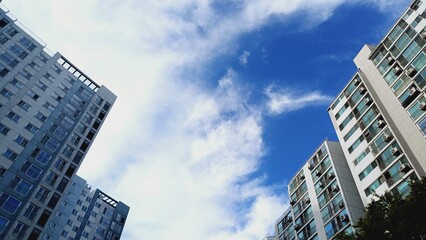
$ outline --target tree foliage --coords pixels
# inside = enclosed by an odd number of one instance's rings
[[[359,219],[355,225],[356,233],[355,235],[348,236],[342,233],[335,237],[336,240],[426,240],[426,178],[424,177],[420,180],[413,180],[410,185],[411,191],[406,197],[388,192],[378,198],[367,205],[365,216]]]

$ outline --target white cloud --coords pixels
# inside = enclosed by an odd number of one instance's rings
[[[246,66],[248,63],[248,57],[250,56],[250,52],[246,51],[245,51],[240,55],[239,59],[239,63],[243,66]]]
[[[290,15],[303,12],[308,25],[316,25],[327,19],[344,0],[248,0],[234,1],[240,6],[231,14],[224,14],[212,7],[212,1],[206,0],[95,0],[91,1],[79,0],[70,1],[64,0],[5,0],[4,2],[21,21],[48,43],[51,49],[58,50],[96,81],[105,85],[118,95],[118,99],[78,173],[92,184],[131,206],[130,214],[125,229],[125,239],[259,239],[272,230],[272,226],[287,205],[284,190],[264,185],[263,178],[253,178],[264,155],[262,110],[246,104],[248,94],[237,79],[237,74],[231,71],[219,81],[216,89],[207,89],[203,72],[216,57],[229,52],[237,51],[238,45],[235,41],[240,35],[254,30],[266,24],[272,16],[284,20]],[[274,114],[297,109],[330,99],[315,92],[296,97],[292,92],[273,91],[265,91],[270,98],[269,109]]]
[[[298,110],[310,106],[315,106],[328,104],[332,101],[333,97],[321,94],[320,92],[316,91],[313,92],[297,91],[289,89],[280,89],[273,85],[266,87],[264,92],[267,96],[268,100],[267,104],[269,113],[273,115],[281,114],[287,112]]]

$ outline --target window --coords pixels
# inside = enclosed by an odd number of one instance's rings
[[[19,135],[15,138],[15,142],[24,147],[28,144],[28,140],[23,137],[20,135]]]
[[[34,62],[32,62],[28,65],[35,70],[38,71],[41,69],[41,66],[37,64],[37,63],[33,61]]]
[[[0,90],[0,94],[7,98],[8,99],[12,98],[14,94],[5,88],[4,88]]]
[[[423,134],[426,135],[426,118],[423,118],[418,124],[419,127]]]
[[[9,69],[8,69],[3,65],[0,63],[0,77],[3,77],[7,75],[8,72],[9,74]]]
[[[11,80],[10,83],[12,85],[19,89],[22,89],[24,85],[23,83],[14,78],[14,79]]]
[[[40,60],[41,61],[44,63],[46,63],[48,60],[48,58],[42,54],[39,54],[38,57]]]
[[[90,124],[93,118],[89,113],[86,113],[83,118],[82,121],[83,122],[87,124]]]
[[[73,134],[70,139],[70,142],[77,146],[79,143],[81,139],[82,138],[78,135],[74,133]]]
[[[0,124],[0,133],[6,136],[7,134],[10,130],[10,129],[1,123]]]
[[[94,101],[94,102],[100,106],[100,104],[101,106],[104,100],[100,97],[100,96],[96,95]]]
[[[22,60],[26,58],[28,55],[29,54],[22,49],[22,48],[15,44],[14,44],[9,47],[11,48],[9,48],[12,53],[16,56]]]
[[[45,115],[38,111],[34,116],[34,117],[42,122],[44,122],[47,118]]]
[[[31,184],[21,178],[17,176],[14,176],[10,182],[8,186],[15,190],[14,191],[24,196],[27,196],[28,192],[31,190],[32,186]]]
[[[59,102],[60,100],[61,102],[62,98],[58,93],[54,92],[55,93],[52,93],[51,97],[55,100]]]
[[[70,129],[71,129],[75,122],[75,121],[70,118],[67,116],[63,114],[61,114],[58,118],[59,121],[61,125],[65,128],[69,130]]]
[[[76,129],[76,133],[77,132],[81,134],[84,134],[87,129],[87,125],[86,127],[83,123],[80,123]]]
[[[16,60],[11,54],[7,52],[4,52],[0,54],[0,59],[2,60],[8,65],[13,68],[14,67],[20,62]]]
[[[31,203],[30,203],[26,209],[25,210],[23,216],[28,219],[32,221],[40,209],[39,207]]]
[[[47,84],[46,86],[43,82],[39,81],[38,81],[35,85],[40,89],[43,91],[45,91],[47,88]]]
[[[26,175],[35,180],[37,180],[40,176],[42,172],[42,169],[34,165],[27,161],[26,161],[21,168],[20,171],[25,173]]]
[[[64,230],[63,230],[61,234],[61,236],[66,237],[67,237],[68,233],[68,231]]]
[[[0,44],[2,44],[6,43],[9,39],[7,36],[2,33],[0,33]]]
[[[23,110],[28,111],[31,106],[29,104],[22,100],[20,100],[17,105],[18,106],[23,109]]]
[[[9,149],[6,149],[3,154],[3,156],[7,158],[12,161],[13,161],[17,158],[18,154],[13,151]]]
[[[28,123],[25,128],[25,129],[34,134],[38,131],[38,128],[33,125],[29,123]]]
[[[20,45],[21,44],[30,51],[33,51],[36,47],[29,39],[24,36],[23,35],[19,41]]]
[[[66,156],[67,157],[71,157],[71,156],[73,153],[75,149],[68,145],[67,145],[62,152],[62,154]]]
[[[63,177],[57,187],[57,191],[59,191],[60,193],[64,193],[63,192],[68,184],[69,182],[69,180],[64,177]]]
[[[22,117],[17,114],[11,111],[7,114],[7,116],[8,118],[13,121],[17,123],[18,123],[21,118]]]
[[[52,70],[58,74],[60,74],[62,70],[56,65],[53,65],[52,68]]]
[[[349,153],[352,153],[365,139],[366,138],[362,135],[357,139],[356,139],[352,145],[348,148]]]
[[[58,87],[60,89],[64,92],[66,92],[70,89],[63,84],[63,83],[60,83]]]
[[[46,78],[46,79],[53,83],[56,79],[55,80],[55,76],[54,78],[51,74],[47,73],[43,76]]]
[[[1,167],[0,168],[0,179],[3,177],[7,170],[5,168]]]
[[[15,36],[18,32],[14,27],[10,26],[5,30],[5,33],[9,35],[11,37]]]
[[[0,216],[0,233],[2,233],[7,225],[9,221],[8,219],[2,216]]]
[[[21,203],[19,200],[13,197],[8,194],[4,193],[3,192],[0,196],[0,205],[2,209],[12,214],[14,214],[20,205]]]
[[[50,130],[51,131],[52,131],[54,136],[62,140],[67,135],[67,131],[61,127],[55,124],[53,124]]]
[[[16,236],[15,240],[16,239],[22,239],[26,233],[26,231],[27,231],[29,227],[26,225],[20,222],[19,221],[15,227],[12,232],[12,236]]]
[[[50,191],[45,188],[40,186],[34,197],[36,199],[40,201],[40,202],[44,202],[46,199]]]
[[[99,108],[92,104],[90,108],[89,107],[89,112],[93,113],[91,114],[96,114]]]
[[[379,179],[375,180],[369,187],[364,190],[367,197],[373,193],[383,182],[380,177]]]
[[[32,76],[32,74],[30,74],[27,70],[23,69],[20,71],[20,74],[25,78],[29,80]]]
[[[70,99],[70,103],[74,106],[78,108],[80,108],[84,107],[86,103],[85,102],[81,100],[81,98],[76,95],[72,95],[74,96]]]
[[[55,152],[58,148],[60,145],[60,143],[54,139],[47,135],[45,135],[41,141],[47,149],[53,152]]]
[[[39,148],[35,148],[31,155],[32,156],[38,161],[43,164],[46,165],[51,158],[51,155],[45,151]]]
[[[51,171],[47,174],[47,175],[45,179],[45,181],[48,185],[53,186],[56,182],[59,177],[58,175]]]
[[[62,171],[64,168],[66,164],[66,161],[64,159],[60,158],[58,158],[54,165],[54,166],[58,171],[62,172]]]
[[[49,110],[52,111],[54,111],[55,107],[55,106],[50,103],[47,101],[46,101],[43,106],[44,107]]]
[[[104,106],[103,105],[103,110],[108,111],[110,109],[111,105],[110,103],[106,102]]]
[[[93,94],[88,90],[83,88],[84,87],[80,87],[77,92],[81,94],[79,95],[86,101],[92,98]]]
[[[73,106],[72,105],[67,103],[65,107],[63,108],[63,112],[70,116],[74,117],[74,118],[78,116],[80,112]]]
[[[88,138],[86,139],[92,140],[96,133],[95,131],[91,129],[88,133],[86,137]]]
[[[34,92],[35,91],[29,90],[27,93],[27,95],[33,99],[33,100],[37,100],[39,97],[39,95]]]

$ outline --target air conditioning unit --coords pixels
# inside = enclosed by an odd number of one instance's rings
[[[339,208],[342,209],[346,206],[345,205],[343,201],[339,203]]]
[[[409,91],[410,96],[415,94],[417,92],[417,88],[413,86],[413,87],[410,88]]]
[[[426,111],[426,102],[423,102],[419,104],[419,109],[420,109],[424,111]]]
[[[291,200],[290,201],[290,205],[294,205],[296,202],[297,201]]]
[[[383,140],[386,142],[390,142],[393,138],[394,137],[390,134],[384,134],[383,136]]]
[[[315,174],[316,176],[320,176],[322,174],[321,171],[317,170],[316,169]]]
[[[424,31],[420,33],[421,38],[426,39],[426,31],[425,33]]]
[[[333,192],[338,192],[339,191],[339,187],[336,185],[337,186],[332,186],[331,189]]]
[[[328,179],[330,180],[334,178],[335,176],[335,174],[333,173],[328,173],[327,176]]]
[[[300,179],[303,180],[305,179],[305,175],[303,173],[300,175]]]
[[[324,186],[324,185],[321,181],[318,185],[318,187],[323,188]]]
[[[403,165],[402,163],[400,167],[399,168],[399,172],[406,173],[411,170],[411,168],[409,164],[405,163]]]
[[[368,97],[364,99],[364,103],[367,105],[371,104],[371,99]]]
[[[368,131],[367,131],[363,133],[364,137],[367,138],[370,136],[370,132]]]
[[[296,224],[295,227],[296,232],[297,231],[301,229],[302,225],[300,224]]]
[[[362,94],[364,94],[365,93],[367,89],[364,87],[360,87],[359,89],[359,93]]]
[[[292,220],[292,218],[293,217],[289,216],[286,218],[286,222],[291,222]]]
[[[307,205],[308,204],[311,202],[310,199],[311,198],[305,198],[304,201]]]
[[[346,214],[341,215],[339,217],[341,222],[349,221],[348,220],[348,215]]]
[[[354,79],[354,82],[355,86],[359,84],[361,81],[359,78],[355,78],[357,79]]]
[[[411,68],[408,68],[406,72],[408,76],[412,78],[413,77],[417,74],[417,70],[415,68],[409,67]]]
[[[308,166],[308,169],[311,170],[314,168],[314,165],[310,163]]]
[[[384,120],[381,119],[377,121],[376,126],[379,128],[383,128],[386,124]]]
[[[395,59],[391,56],[390,55],[387,57],[388,65],[392,65],[395,61]]]
[[[396,147],[394,147],[391,151],[392,155],[397,156],[400,154],[400,150]]]
[[[394,74],[397,75],[401,74],[402,72],[402,68],[398,66],[395,66],[393,70]]]

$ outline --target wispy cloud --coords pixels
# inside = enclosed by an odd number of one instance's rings
[[[246,51],[245,51],[240,55],[239,60],[240,65],[245,66],[248,64],[248,57],[250,56],[250,52]]]
[[[92,183],[131,206],[131,211],[125,227],[124,239],[183,239],[187,240],[204,239],[259,239],[272,229],[275,219],[288,205],[283,191],[264,184],[264,179],[252,177],[258,170],[264,155],[262,110],[247,104],[248,93],[237,79],[236,73],[229,71],[213,89],[206,87],[203,71],[219,56],[238,48],[237,37],[266,25],[271,18],[285,20],[287,16],[303,12],[306,24],[313,26],[327,20],[338,6],[350,0],[249,0],[233,1],[236,5],[232,13],[226,13],[214,7],[210,0],[125,0],[121,1],[111,0],[54,0],[5,0],[4,2],[21,21],[46,41],[51,49],[58,50],[99,83],[104,84],[118,95],[118,99],[79,172]],[[327,102],[330,98],[317,92],[294,92],[271,88],[264,90],[269,98],[268,109],[271,114],[277,114]]]
[[[264,92],[268,98],[267,106],[269,114],[275,115],[297,110],[307,107],[311,106],[315,106],[328,104],[332,101],[333,97],[322,94],[317,91],[310,92],[302,91],[301,90],[297,91],[289,89],[281,89],[273,85],[269,85]]]

